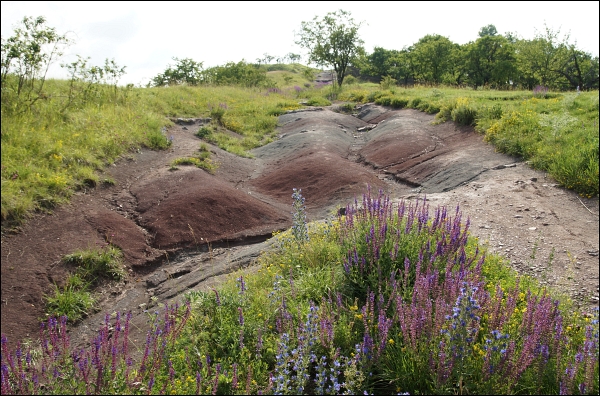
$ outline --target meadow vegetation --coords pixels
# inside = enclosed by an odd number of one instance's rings
[[[128,340],[131,313],[107,313],[103,327],[87,349],[73,350],[65,327],[94,308],[91,288],[103,278],[119,280],[125,276],[120,252],[111,245],[67,255],[63,261],[75,267],[65,284],[46,297],[50,317],[40,330],[40,343],[9,350],[6,337],[2,335],[1,394],[26,393],[230,394],[269,393],[279,394],[434,393],[598,394],[598,312],[575,312],[569,299],[509,270],[502,257],[487,253],[469,233],[469,221],[464,219],[459,208],[429,208],[426,201],[392,203],[386,195],[367,192],[334,221],[306,224],[302,192],[293,191],[293,228],[276,236],[276,248],[263,254],[257,274],[236,273],[222,286],[209,292],[188,292],[185,302],[147,313],[152,325],[137,359]],[[125,69],[108,59],[103,66],[92,66],[86,58],[64,66],[72,72],[70,81],[46,80],[41,66],[51,59],[40,58],[32,69],[10,69],[3,38],[2,81],[1,172],[3,225],[21,223],[32,211],[49,209],[68,200],[75,190],[113,181],[102,174],[106,166],[143,147],[160,150],[170,146],[169,117],[212,117],[196,134],[203,142],[196,156],[174,160],[172,167],[189,164],[213,171],[208,142],[239,156],[250,156],[249,150],[275,140],[277,117],[289,110],[341,101],[346,112],[367,101],[394,108],[412,108],[436,115],[436,122],[450,121],[472,126],[500,151],[525,159],[534,167],[548,172],[562,185],[586,197],[598,196],[598,92],[555,92],[541,86],[531,90],[460,89],[441,86],[398,87],[392,76],[378,84],[355,81],[345,86],[313,83],[314,70],[300,65],[249,64],[244,61],[202,71],[201,63],[179,59],[154,81],[154,87],[139,88],[117,84]],[[27,21],[47,42],[67,43],[40,19]],[[10,44],[39,55],[24,36]]]
[[[181,305],[165,306],[163,311],[147,312],[152,324],[139,358],[134,361],[128,339],[131,315],[117,312],[106,316],[104,325],[88,349],[72,350],[65,330],[67,317],[51,318],[42,330],[39,346],[9,351],[2,340],[2,394],[29,393],[232,394],[391,394],[459,394],[594,394],[598,392],[598,310],[584,313],[573,311],[568,299],[508,269],[502,258],[484,251],[469,233],[469,221],[463,218],[459,207],[430,209],[425,201],[392,203],[387,196],[366,194],[335,221],[306,224],[301,191],[293,191],[294,224],[291,229],[276,236],[276,249],[262,255],[260,268],[256,274],[235,273],[222,287],[206,292],[189,292]]]

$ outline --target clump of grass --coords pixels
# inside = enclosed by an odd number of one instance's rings
[[[77,274],[89,282],[96,282],[97,280],[104,279],[120,281],[125,278],[126,274],[123,263],[123,257],[121,251],[115,246],[109,244],[101,248],[86,249],[78,250],[63,257],[63,262],[67,264],[75,265]]]
[[[178,170],[177,165],[192,165],[202,169],[204,169],[210,173],[214,173],[217,168],[216,163],[210,159],[211,153],[208,148],[206,144],[202,143],[198,152],[195,156],[191,157],[180,158],[174,159],[171,163],[171,170]]]
[[[49,316],[53,316],[57,317],[64,316],[74,323],[86,316],[94,308],[95,300],[91,293],[88,290],[89,284],[79,274],[75,274],[68,277],[65,284],[62,288],[54,284],[51,293],[45,296],[46,306],[46,312]]]
[[[65,315],[70,321],[75,322],[87,315],[94,306],[95,300],[90,290],[103,279],[121,281],[127,276],[123,264],[121,250],[111,245],[107,245],[101,248],[78,250],[63,257],[62,261],[66,264],[75,265],[75,272],[68,277],[63,287],[54,285],[50,294],[45,296],[47,314],[57,317]]]

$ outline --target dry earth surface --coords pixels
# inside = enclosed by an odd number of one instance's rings
[[[107,312],[133,311],[131,342],[138,347],[144,341],[148,317],[143,311],[181,299],[183,292],[212,288],[229,273],[242,267],[251,272],[261,251],[269,248],[271,233],[291,226],[291,196],[293,187],[303,189],[310,221],[330,217],[369,188],[387,193],[395,200],[427,197],[431,208],[441,205],[460,208],[471,221],[471,232],[493,251],[503,254],[512,267],[521,273],[535,276],[571,295],[583,312],[598,304],[598,198],[588,200],[562,188],[543,172],[535,171],[519,160],[495,152],[472,128],[458,127],[451,122],[433,126],[433,116],[413,110],[391,110],[369,103],[352,115],[335,112],[337,105],[291,112],[279,117],[279,139],[252,152],[254,158],[240,158],[211,145],[212,157],[219,165],[214,175],[196,167],[184,166],[170,171],[171,160],[196,153],[201,142],[194,134],[206,119],[180,119],[166,133],[173,136],[173,146],[167,151],[142,150],[119,161],[104,173],[117,182],[78,192],[69,204],[56,209],[53,214],[33,216],[17,233],[3,233],[1,269],[1,332],[7,335],[10,343],[37,335],[44,309],[43,294],[50,292],[53,283],[62,284],[69,271],[60,258],[77,249],[114,244],[123,250],[129,273],[127,281],[98,287],[99,310],[70,330],[74,345],[84,346],[95,333]]]

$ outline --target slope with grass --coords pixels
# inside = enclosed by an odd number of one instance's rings
[[[76,368],[57,357],[70,355],[62,330],[67,323],[50,322],[50,343],[55,352],[37,350],[51,357],[47,369],[59,365],[62,379],[48,382],[55,391],[78,389],[84,392],[95,385],[108,393],[189,392],[313,392],[366,391],[454,392],[465,388],[472,392],[558,393],[560,387],[597,392],[597,365],[574,357],[578,352],[594,354],[593,339],[583,343],[591,319],[567,312],[587,312],[598,267],[586,251],[597,251],[597,218],[588,213],[575,194],[560,188],[548,177],[519,163],[516,167],[489,166],[475,178],[467,171],[445,192],[426,191],[428,200],[445,204],[441,209],[428,211],[414,186],[395,182],[420,164],[400,169],[404,158],[391,159],[384,149],[410,143],[409,125],[428,131],[412,145],[415,159],[423,156],[431,141],[451,149],[458,140],[475,150],[454,150],[454,160],[469,164],[476,160],[498,158],[497,165],[512,164],[516,159],[500,156],[470,129],[447,122],[429,126],[434,117],[410,110],[391,112],[385,107],[369,106],[375,118],[358,119],[326,110],[281,114],[301,107],[298,101],[312,97],[361,101],[390,97],[390,106],[403,107],[403,96],[414,95],[407,104],[434,109],[438,103],[457,124],[470,124],[462,100],[444,102],[442,90],[418,89],[384,93],[366,85],[338,92],[327,87],[297,90],[243,89],[232,87],[178,87],[133,91],[129,105],[142,104],[162,115],[196,117],[154,131],[167,150],[133,150],[82,186],[72,197],[72,205],[58,207],[53,215],[36,215],[22,225],[20,234],[2,236],[2,332],[17,340],[37,332],[37,319],[45,313],[41,298],[53,282],[65,287],[69,269],[59,259],[75,250],[108,243],[121,248],[128,265],[127,283],[102,285],[100,308],[124,313],[109,319],[94,344],[102,346],[101,358],[83,353]],[[289,200],[293,187],[303,188],[309,217],[318,219],[346,205],[347,217],[334,225],[312,225],[307,241],[297,233],[283,233],[273,252],[263,256],[264,267],[252,267],[259,275],[235,274],[235,282],[207,291],[207,280],[254,261],[230,260],[229,245],[258,240],[291,224]],[[560,313],[552,309],[554,294],[546,297],[534,280],[521,279],[519,289],[508,263],[489,253],[481,266],[483,246],[469,235],[487,237],[490,250],[501,250],[521,272],[530,271],[546,285],[556,285],[577,299],[573,304],[562,298]],[[149,313],[156,327],[145,354],[143,325],[149,315],[145,308],[175,299],[187,288],[190,310],[168,309],[162,320]],[[480,310],[467,329],[478,335],[431,332],[433,328],[451,329],[453,321],[444,317],[452,308]],[[501,369],[485,374],[484,369],[503,360],[484,348],[489,344],[499,349],[505,341],[495,335],[511,334],[513,358]],[[180,158],[203,158],[200,153],[210,153],[213,175],[198,166],[172,165]],[[367,195],[361,206],[350,203],[368,184],[388,191],[393,200]],[[550,345],[528,326],[535,321],[547,323],[558,342]],[[439,164],[416,181],[425,189],[439,186],[428,182],[444,175]],[[531,93],[492,93],[528,105]],[[3,383],[3,392],[23,385],[36,392],[46,392],[32,382]],[[102,310],[82,322],[92,332],[105,315]],[[442,291],[431,310],[426,304],[429,288]],[[3,121],[3,188],[21,177],[5,178],[4,125]],[[416,311],[431,319],[420,327],[411,321]],[[597,199],[581,201],[597,213]],[[559,278],[573,264],[568,284]],[[379,125],[369,132],[360,129],[373,121]],[[135,369],[126,363],[131,353],[137,359]],[[458,202],[465,213],[462,220],[454,208]],[[467,346],[469,355],[457,354],[457,348]],[[508,313],[506,317],[495,316],[495,307]],[[119,107],[111,102],[102,109],[114,111]],[[509,131],[507,117],[498,130]],[[297,231],[302,216],[292,216]],[[338,370],[336,363],[358,370]],[[469,91],[446,91],[460,97]],[[530,349],[540,341],[547,349]],[[88,365],[94,358],[104,369]],[[466,229],[466,215],[472,218],[470,230]],[[294,343],[303,337],[314,344]],[[439,350],[428,347],[434,337]],[[433,164],[438,156],[420,162]],[[17,164],[10,154],[7,165]],[[580,284],[588,290],[580,295]],[[508,375],[512,381],[500,383]]]

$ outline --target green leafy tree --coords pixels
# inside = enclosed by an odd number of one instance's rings
[[[197,85],[203,82],[203,62],[197,62],[190,58],[186,58],[180,59],[175,57],[172,59],[176,62],[174,66],[169,65],[166,70],[153,78],[150,84],[154,86],[177,85],[185,84],[190,85]]]
[[[417,72],[416,79],[426,82],[431,82],[437,84],[441,83],[445,74],[449,73],[449,69],[452,61],[452,56],[455,46],[449,39],[440,35],[426,35],[413,45],[411,51]]]
[[[387,50],[381,47],[375,47],[371,54],[365,54],[354,63],[359,66],[360,74],[376,78],[379,81],[384,76],[392,74],[391,70],[395,65],[399,50]]]
[[[1,79],[2,103],[5,104],[9,97],[16,98],[15,102],[21,104],[25,103],[31,105],[40,98],[44,98],[43,88],[48,70],[51,64],[62,55],[62,50],[72,42],[64,35],[58,34],[55,28],[47,26],[45,17],[40,16],[36,18],[30,17],[24,17],[19,27],[15,28],[14,35],[6,39],[2,36],[1,43]]]
[[[498,34],[497,29],[493,24],[489,24],[489,25],[482,27],[478,33],[479,37],[494,36],[496,36]]]
[[[358,32],[362,23],[356,23],[349,12],[342,10],[337,11],[329,13],[321,19],[315,17],[311,22],[302,22],[301,27],[296,44],[309,50],[309,62],[313,62],[319,65],[329,66],[333,68],[336,74],[337,83],[341,86],[346,75],[348,66],[365,51],[362,46],[364,42],[360,39]]]
[[[565,80],[555,73],[559,67],[561,55],[561,43],[559,39],[560,31],[545,26],[542,32],[537,31],[533,40],[520,40],[515,44],[516,48],[516,58],[518,73],[517,79],[521,85],[529,89],[533,89],[536,85],[541,85],[557,89],[561,86],[565,86]],[[567,38],[562,41],[568,41]]]
[[[562,88],[570,89],[574,90],[578,88],[587,90],[592,89],[598,89],[599,85],[599,62],[598,57],[594,57],[590,54],[577,49],[574,45],[562,45],[559,51],[559,61],[556,69],[553,70],[555,74],[565,79],[566,83]]]
[[[291,53],[291,52],[286,55],[286,56],[290,63],[298,63],[301,59],[301,55],[299,54]]]
[[[580,89],[598,89],[598,58],[576,48],[574,44],[570,44],[568,34],[560,38],[560,31],[545,26],[543,31],[537,32],[533,40],[519,40],[515,45],[516,49],[517,79],[521,86],[531,89],[537,85],[541,85],[555,89],[576,89],[579,85]]]
[[[516,73],[515,56],[515,50],[513,45],[509,43],[505,37],[498,35],[495,36],[487,35],[465,45],[465,68],[469,83],[475,87],[489,85],[498,88],[506,87]]]

